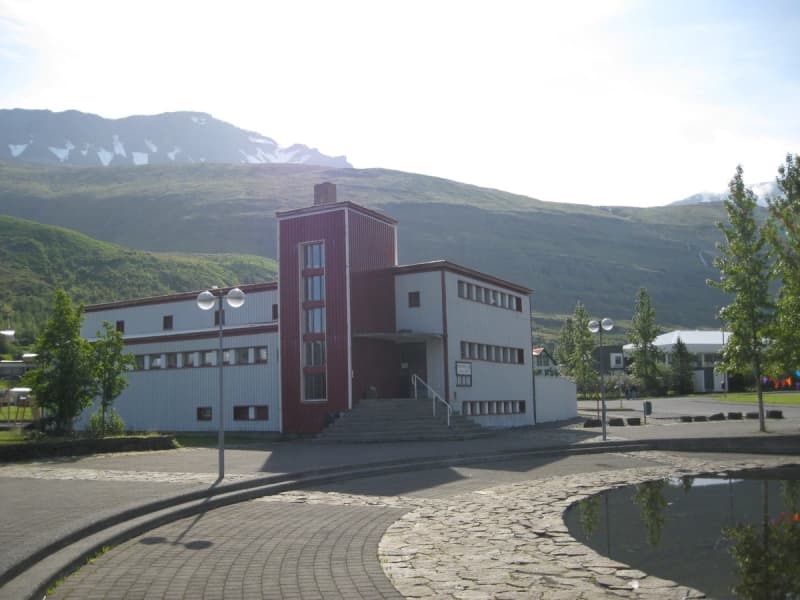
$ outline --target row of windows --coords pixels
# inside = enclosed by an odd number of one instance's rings
[[[460,347],[462,359],[481,360],[495,362],[515,364],[524,364],[524,351],[518,348],[506,347],[472,342],[462,341]]]
[[[139,354],[135,355],[135,371],[200,367],[207,366],[216,366],[218,350],[206,350],[183,352]],[[268,347],[245,347],[223,350],[223,364],[228,365],[242,365],[268,362]]]
[[[267,421],[269,417],[268,405],[238,405],[233,407],[233,421]],[[211,421],[213,416],[213,410],[211,406],[203,406],[196,409],[196,415],[197,421]]]
[[[325,246],[323,241],[303,243],[301,270],[304,292],[301,305],[303,316],[303,334],[309,334],[318,339],[306,339],[303,343],[302,382],[302,398],[306,401],[323,401],[327,399],[327,379],[325,370],[326,360],[326,342],[323,338],[326,331],[325,288]]]
[[[458,280],[458,296],[461,298],[520,312],[522,311],[522,298],[518,296],[495,290],[461,280]]]
[[[462,411],[464,415],[469,416],[501,415],[506,414],[525,414],[525,401],[466,401],[462,403]]]

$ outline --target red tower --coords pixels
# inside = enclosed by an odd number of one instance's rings
[[[392,270],[396,263],[396,221],[377,212],[348,202],[337,202],[335,184],[323,183],[315,186],[314,206],[278,213],[279,276],[282,428],[285,432],[308,433],[318,432],[324,427],[327,415],[347,410],[378,383],[389,396],[393,390],[390,374],[380,372],[394,365],[395,344],[375,339],[374,334],[395,332],[394,280]]]

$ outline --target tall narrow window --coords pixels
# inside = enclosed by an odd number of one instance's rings
[[[172,330],[173,328],[173,315],[164,315],[162,318],[162,329],[165,330]]]
[[[313,276],[305,277],[305,301],[320,301],[325,299],[325,291],[324,286],[325,282],[324,275],[315,275]]]
[[[326,377],[325,373],[307,372],[304,375],[304,396],[306,400],[325,400],[327,397],[326,382]]]
[[[308,269],[319,268],[324,268],[325,257],[324,256],[324,244],[321,242],[316,242],[314,243],[306,244],[304,247],[304,268]]]
[[[317,308],[305,309],[305,333],[325,333],[325,309],[321,307]]]
[[[272,304],[272,320],[278,320],[278,314],[279,316],[278,309],[278,304]]]
[[[310,341],[304,343],[305,351],[305,362],[304,366],[311,367],[325,366],[325,341]]]
[[[408,293],[408,307],[420,307],[420,291],[412,291]]]
[[[124,333],[125,331],[125,324],[124,320],[117,320],[115,325],[115,329],[117,332]]]

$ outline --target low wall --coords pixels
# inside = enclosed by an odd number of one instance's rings
[[[0,446],[0,462],[52,457],[85,455],[101,453],[143,451],[171,449],[175,448],[174,435],[160,435],[158,436],[101,438],[102,439],[82,438],[73,440],[43,441],[20,444],[10,444]]]
[[[565,420],[577,417],[577,394],[575,382],[559,377],[535,377],[536,422],[541,423]]]

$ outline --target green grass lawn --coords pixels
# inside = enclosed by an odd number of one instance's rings
[[[20,429],[12,429],[10,430],[0,430],[0,445],[5,444],[10,444],[24,442],[28,441],[25,435]]]
[[[765,403],[774,404],[800,405],[800,393],[792,392],[770,392],[763,394],[763,399]],[[718,393],[714,394],[710,399],[722,401],[757,404],[757,394],[753,392],[751,393],[729,393],[726,395]]]
[[[11,420],[30,421],[32,418],[31,407],[18,407],[11,405],[13,406],[6,406],[0,407],[0,422]]]

